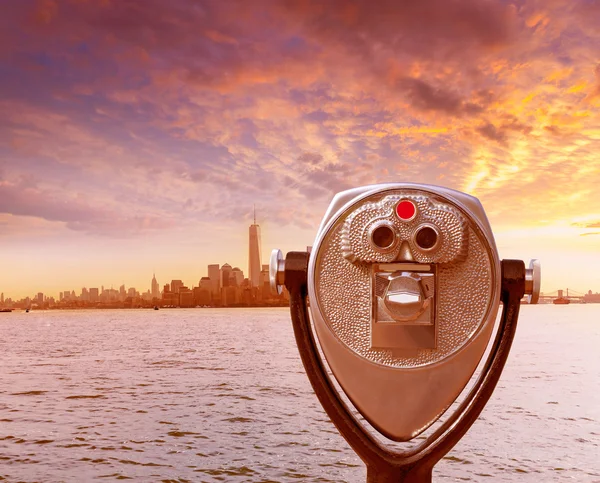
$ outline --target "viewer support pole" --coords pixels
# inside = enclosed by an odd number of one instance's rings
[[[285,284],[290,293],[290,309],[295,337],[302,361],[314,391],[331,420],[349,444],[367,466],[367,483],[431,483],[434,466],[462,437],[480,414],[496,386],[508,356],[516,328],[520,305],[525,289],[525,264],[519,260],[502,260],[501,298],[503,305],[502,315],[496,338],[481,375],[457,410],[459,414],[449,417],[448,421],[415,448],[404,451],[393,451],[385,447],[355,419],[336,391],[321,360],[308,314],[307,301],[307,275],[309,254],[305,252],[289,252],[285,260]]]

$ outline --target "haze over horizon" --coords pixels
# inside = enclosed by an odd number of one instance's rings
[[[274,1],[116,0],[24,0],[0,6],[0,292],[17,299],[40,291],[54,296],[65,289],[126,284],[145,291],[155,271],[161,285],[173,279],[197,283],[209,263],[228,263],[248,273],[248,233],[254,203],[262,233],[263,264],[272,248],[299,251],[312,244],[318,225],[334,193],[365,184],[404,181],[442,185],[479,197],[493,228],[501,258],[541,259],[543,292],[565,289],[600,291],[600,3],[585,0],[507,1],[426,0],[402,5],[395,1],[335,0],[321,4],[307,0]]]

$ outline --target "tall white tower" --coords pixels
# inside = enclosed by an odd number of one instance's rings
[[[261,245],[260,226],[256,222],[256,218],[255,207],[254,210],[254,222],[249,228],[249,273],[248,277],[250,282],[253,287],[258,287],[260,284],[261,262]]]

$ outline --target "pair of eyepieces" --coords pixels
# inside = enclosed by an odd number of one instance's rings
[[[373,228],[370,235],[372,244],[380,250],[388,250],[394,248],[396,241],[396,233],[392,223],[384,222]],[[415,229],[413,236],[413,241],[421,250],[432,250],[437,244],[439,239],[439,235],[436,228],[428,224],[422,224]],[[396,214],[401,221],[411,221],[416,215],[416,207],[412,201],[408,200],[401,200],[396,207]]]
[[[388,249],[394,246],[396,239],[396,234],[393,229],[393,227],[386,224],[382,224],[374,229],[371,234],[371,240],[376,247],[382,250]],[[420,248],[424,250],[432,250],[437,244],[439,237],[436,229],[428,225],[423,225],[416,230],[414,237],[415,244]]]

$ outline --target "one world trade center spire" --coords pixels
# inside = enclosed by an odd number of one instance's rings
[[[253,223],[249,228],[249,273],[248,277],[250,282],[253,287],[258,287],[260,282],[261,264],[261,245],[260,226],[256,222],[256,211],[254,205],[253,212]]]

